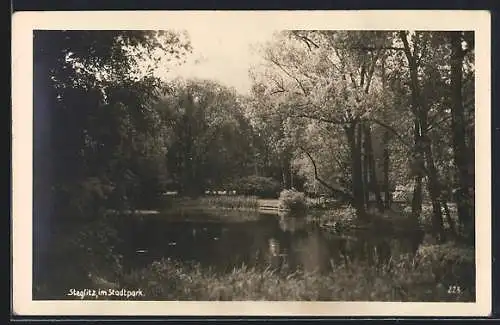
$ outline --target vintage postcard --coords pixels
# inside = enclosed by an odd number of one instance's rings
[[[311,316],[487,316],[491,311],[490,18],[488,11],[98,11],[90,12],[17,12],[13,17],[13,124],[13,312],[18,315]]]

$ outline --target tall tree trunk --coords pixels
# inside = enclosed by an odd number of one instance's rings
[[[427,135],[428,123],[428,109],[421,94],[418,78],[418,66],[416,56],[418,46],[414,42],[413,47],[413,55],[408,42],[406,32],[398,32],[404,46],[404,51],[409,65],[411,94],[412,102],[412,111],[419,124],[419,142],[417,148],[417,153],[423,154],[425,160],[428,179],[428,190],[431,198],[433,210],[432,223],[433,232],[436,238],[440,241],[444,241],[444,232],[441,207],[439,199],[440,197],[440,185],[437,175],[437,171],[434,162],[430,140]]]
[[[285,166],[282,165],[281,171],[282,173],[282,186],[284,189],[288,189],[287,182],[287,176]]]
[[[282,174],[283,188],[288,189],[292,188],[291,187],[291,166],[290,162],[291,158],[289,153],[286,151],[282,154],[281,161],[281,165],[282,171],[281,169]]]
[[[456,166],[457,192],[455,196],[459,220],[464,230],[464,234],[468,239],[473,241],[475,231],[474,226],[474,215],[472,197],[471,193],[472,185],[470,181],[468,169],[470,156],[467,154],[466,139],[465,120],[462,93],[462,66],[465,53],[462,48],[462,44],[461,32],[450,32],[449,36],[452,50],[451,57],[451,120],[454,161]]]
[[[360,122],[360,129],[358,135],[358,139],[361,146],[361,142],[363,146],[363,154],[361,155],[362,161],[362,172],[364,199],[367,210],[370,210],[370,204],[371,184],[370,179],[371,181],[370,168],[370,162],[368,146],[368,140],[369,140],[366,136],[365,127],[367,126]]]
[[[384,182],[383,180],[384,198],[384,206],[387,210],[391,207],[392,199],[390,182],[389,177],[390,163],[389,140],[389,135],[388,131],[385,131],[383,137],[383,170],[384,176],[383,174]]]
[[[442,201],[441,200],[444,209],[445,215],[445,217],[450,229],[450,233],[455,239],[457,235],[455,222],[454,221],[449,210],[447,199],[443,196]]]
[[[369,189],[374,193],[376,202],[377,209],[381,212],[385,211],[384,210],[384,204],[382,200],[378,179],[376,171],[376,166],[374,154],[373,150],[372,141],[371,128],[369,124],[364,124],[366,158],[368,161],[367,165],[368,169],[369,181]]]
[[[356,172],[357,176],[356,177],[358,186],[358,190],[360,198],[360,204],[364,207],[363,212],[363,218],[367,218],[366,211],[367,201],[366,197],[367,189],[367,185],[363,179],[363,156],[362,152],[363,148],[363,123],[359,121],[355,130],[356,134],[355,147],[355,159],[354,159],[356,167]]]
[[[390,162],[389,143],[390,138],[389,137],[389,132],[385,129],[383,136],[383,175],[384,204],[384,208],[389,209],[391,206],[392,197],[391,193],[389,177]],[[386,77],[385,68],[386,56],[384,55],[381,61],[381,70],[382,88],[384,92],[386,88]]]
[[[352,122],[351,124],[345,127],[346,134],[350,148],[351,156],[352,175],[351,178],[353,197],[353,203],[358,219],[366,221],[368,216],[366,215],[362,175],[361,149],[360,136],[361,131],[359,122]]]
[[[427,138],[424,142],[426,164],[426,168],[428,173],[428,179],[427,184],[433,210],[432,221],[433,231],[438,240],[442,242],[446,240],[443,223],[443,219],[440,200],[441,194],[441,190],[440,185],[437,174],[437,170],[435,166],[431,146]]]
[[[412,201],[412,216],[414,220],[419,220],[422,210],[422,178],[424,178],[420,175],[418,175],[414,177],[414,185]]]
[[[420,125],[419,121],[416,117],[414,120],[414,156],[413,168],[414,176],[414,185],[412,201],[412,216],[414,220],[419,220],[422,210],[422,182],[424,171],[424,163],[420,147]]]
[[[432,227],[435,237],[441,242],[446,241],[443,223],[443,219],[440,199],[441,195],[441,187],[438,176],[437,169],[435,165],[432,149],[431,141],[427,133],[428,125],[428,110],[423,104],[423,99],[420,98],[421,104],[420,102],[419,118],[421,134],[420,135],[420,147],[425,159],[425,168],[427,176],[427,186],[431,201],[433,211],[432,216]]]

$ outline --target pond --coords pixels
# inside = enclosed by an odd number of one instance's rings
[[[413,229],[392,231],[384,228],[334,227],[332,223],[324,223],[326,216],[315,218],[310,210],[306,216],[297,217],[252,211],[204,209],[171,210],[167,213],[143,215],[118,215],[108,221],[118,232],[119,241],[112,244],[113,252],[121,255],[120,265],[123,272],[116,274],[115,265],[111,267],[98,255],[109,251],[82,253],[66,244],[57,246],[61,253],[39,256],[33,262],[43,261],[43,267],[34,271],[34,299],[74,299],[66,296],[69,288],[96,288],[121,287],[142,288],[147,291],[146,298],[152,300],[331,300],[424,301],[447,301],[457,299],[474,300],[474,263],[461,263],[448,270],[441,267],[442,263],[419,259],[415,265],[408,257],[415,253],[422,242],[422,234]],[[455,297],[443,292],[440,288],[458,284],[468,292]],[[345,211],[322,211],[331,217]],[[425,241],[423,249],[431,247]],[[72,271],[68,273],[68,265],[72,265]],[[92,248],[104,249],[98,244]],[[192,263],[201,266],[192,269]],[[162,263],[169,259],[172,263]]]
[[[320,225],[307,219],[266,213],[237,212],[228,217],[218,210],[209,212],[200,210],[181,215],[152,215],[140,217],[134,216],[127,217],[120,222],[119,231],[122,242],[116,249],[123,257],[123,266],[125,270],[141,269],[162,258],[185,262],[194,262],[221,272],[231,271],[235,267],[246,266],[265,269],[270,268],[291,272],[298,270],[327,272],[336,264],[347,265],[355,260],[373,265],[384,265],[390,258],[415,251],[419,247],[415,237],[407,234],[400,236],[379,231],[361,230],[340,232]]]

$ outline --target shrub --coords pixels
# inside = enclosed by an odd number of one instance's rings
[[[257,196],[263,198],[277,198],[281,187],[279,182],[270,177],[254,176],[256,175],[242,178],[237,181],[233,183],[233,189],[237,191],[239,194],[253,196]]]
[[[475,252],[473,248],[456,244],[452,242],[448,242],[440,245],[422,245],[418,251],[419,263],[422,265],[428,265],[432,272],[435,281],[441,283],[446,286],[454,285],[458,285],[464,288],[473,288],[475,283]]]
[[[302,211],[306,209],[307,205],[306,198],[304,193],[293,190],[288,190],[284,189],[286,190],[281,191],[279,198],[280,203],[280,207],[292,211]]]
[[[115,189],[113,185],[107,179],[96,177],[88,177],[72,185],[64,186],[56,190],[59,190],[58,195],[61,195],[58,210],[62,216],[69,214],[76,218],[81,218],[89,220],[94,219],[98,213],[99,207],[106,203]]]
[[[115,225],[119,220],[114,217],[101,215],[95,220],[86,224],[78,223],[55,232],[49,246],[50,250],[44,255],[44,266],[40,269],[36,270],[37,278],[33,283],[37,299],[55,299],[67,293],[68,288],[74,288],[91,285],[89,273],[113,281],[118,281],[122,274],[122,256],[114,249],[121,241]],[[71,265],[72,271],[68,271]]]

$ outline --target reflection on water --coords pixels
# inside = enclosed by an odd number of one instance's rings
[[[193,261],[220,271],[228,271],[243,264],[251,267],[279,269],[285,271],[293,271],[299,269],[324,272],[336,265],[348,265],[355,260],[375,265],[383,265],[395,254],[408,253],[416,248],[410,236],[395,237],[380,232],[360,231],[348,233],[337,233],[322,228],[301,218],[265,214],[247,221],[217,221],[205,214],[199,212],[181,221],[160,216],[150,216],[143,218],[128,217],[121,222],[120,237],[124,240],[118,249],[123,256],[124,268],[129,269],[142,268],[159,259],[166,258],[189,262]]]

